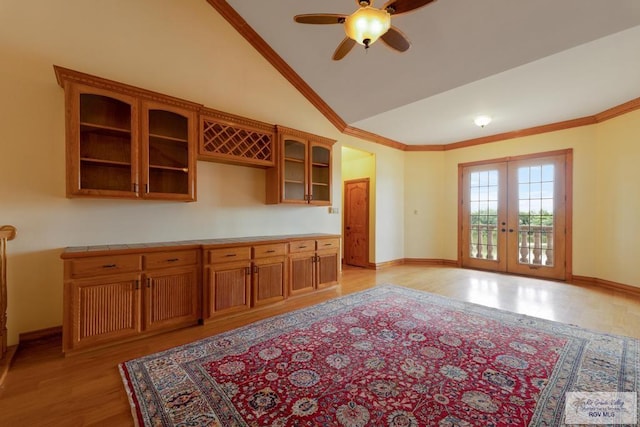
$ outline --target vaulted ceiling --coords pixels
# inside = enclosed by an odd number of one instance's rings
[[[352,0],[303,1],[299,0],[208,0],[217,10],[231,7],[326,105],[330,115],[335,115],[349,127],[365,131],[407,145],[441,145],[590,116],[640,97],[640,0],[438,0],[411,13],[393,16],[392,23],[410,39],[412,46],[406,53],[397,53],[378,41],[367,50],[358,45],[341,61],[331,60],[333,52],[345,36],[342,25],[304,25],[293,22],[293,15],[321,12],[349,15],[359,6]],[[489,115],[494,120],[484,128],[475,127],[472,120],[479,114]],[[373,6],[382,7],[384,2],[380,0]]]

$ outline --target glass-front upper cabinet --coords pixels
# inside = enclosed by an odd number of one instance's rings
[[[292,203],[318,205],[331,205],[332,146],[336,141],[288,128],[277,126],[280,146],[278,167],[267,170],[267,204],[286,203]]]
[[[61,86],[65,89],[66,103],[67,166],[66,171],[67,197],[102,197],[159,199],[189,201],[195,200],[195,165],[198,105],[167,96],[55,66],[56,75]]]

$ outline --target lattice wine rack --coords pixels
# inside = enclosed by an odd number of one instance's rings
[[[271,167],[275,165],[274,145],[275,137],[275,126],[269,124],[206,108],[202,113],[200,121],[201,130],[200,135],[199,159],[225,162],[251,166]]]

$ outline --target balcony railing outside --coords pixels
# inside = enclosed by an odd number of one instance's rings
[[[523,264],[553,266],[553,226],[525,225],[521,225],[518,230],[519,263]],[[497,260],[498,253],[497,240],[498,226],[492,225],[477,224],[472,226],[471,233],[471,246],[469,249],[471,257],[480,259]]]

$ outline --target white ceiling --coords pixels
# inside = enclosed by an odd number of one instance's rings
[[[332,61],[332,54],[345,35],[341,25],[304,25],[293,22],[293,15],[319,12],[349,14],[358,8],[354,0],[303,1],[299,0],[226,0],[248,23],[346,123],[353,126],[408,145],[444,144],[592,115],[640,96],[640,0],[439,0],[411,13],[392,17],[392,23],[407,35],[413,44],[407,53],[397,53],[379,42],[366,51],[358,45],[342,61]],[[484,128],[475,127],[472,119],[479,114],[491,115],[493,122]],[[386,0],[378,0],[374,6],[381,7]]]

